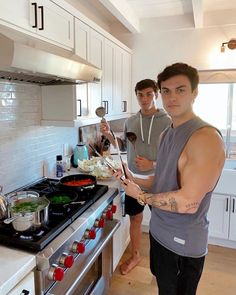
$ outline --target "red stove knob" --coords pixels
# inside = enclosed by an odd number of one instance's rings
[[[50,268],[48,274],[48,278],[49,280],[60,281],[64,278],[64,270],[62,268],[55,264],[53,264]]]
[[[96,226],[94,227],[103,228],[105,225],[105,219],[103,218],[98,219],[96,220],[94,225]]]
[[[70,268],[73,264],[74,262],[74,258],[73,256],[68,254],[69,253],[63,253],[61,256],[59,261],[60,265],[66,268]]]
[[[84,236],[86,239],[90,239],[94,240],[96,237],[96,233],[95,229],[91,228],[93,229],[87,230],[86,229]]]
[[[114,219],[113,218],[113,212],[110,210],[109,209],[106,213],[106,218],[110,220]]]
[[[85,243],[83,241],[77,242],[79,241],[75,241],[72,246],[72,250],[74,253],[78,253],[81,254],[85,252]]]
[[[111,210],[113,214],[116,213],[117,207],[117,206],[112,204],[109,209]]]

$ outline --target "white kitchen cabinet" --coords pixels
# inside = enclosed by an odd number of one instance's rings
[[[236,229],[235,231],[236,225],[236,197],[228,195],[213,193],[209,210],[208,214],[208,218],[210,222],[209,227],[209,237],[224,239],[230,240],[232,241],[236,241]]]
[[[106,111],[106,116],[109,116],[113,114],[114,110],[113,111],[114,105],[113,107],[114,99],[115,74],[115,44],[109,40],[105,38],[104,43],[104,55],[105,57],[104,62],[103,69],[102,100],[102,105],[105,107]]]
[[[8,23],[27,30],[34,32],[37,30],[31,26],[30,21],[31,8],[30,7],[31,4],[29,0],[20,0],[22,1],[14,0],[10,0],[6,1],[2,0],[0,2],[0,19],[1,21],[5,21]],[[33,10],[33,5],[32,8]]]
[[[103,72],[104,70],[103,81],[103,105],[106,109],[107,116],[112,118],[114,116],[119,116],[129,112],[130,108],[131,92],[131,57],[130,53],[129,53],[113,42],[105,38],[104,50],[105,52],[104,65]]]
[[[131,99],[132,91],[135,91],[131,89],[131,53],[126,52],[128,51],[123,50],[122,59],[122,94],[121,98],[122,108],[122,113],[130,113],[131,109]]]
[[[114,235],[113,238],[113,271],[115,270],[122,256],[130,241],[129,230],[129,228],[130,224],[128,214],[124,217],[122,217],[122,207],[121,205],[122,199],[124,192],[122,192],[119,196],[114,199],[114,203],[117,207],[117,210],[114,216],[114,218],[119,219],[121,223],[120,227],[118,229]]]
[[[42,125],[67,126],[78,126],[91,124],[100,122],[100,118],[97,117],[95,110],[100,106],[106,107],[106,120],[118,119],[127,117],[129,110],[128,106],[131,104],[127,101],[131,98],[130,92],[131,86],[131,54],[80,20],[75,17],[75,54],[81,57],[102,70],[102,78],[100,83],[91,83],[73,86],[46,86],[42,87]]]
[[[35,273],[31,272],[21,280],[7,295],[19,295],[23,294],[34,295],[35,293],[34,275],[34,274]]]
[[[0,16],[1,22],[5,25],[20,31],[24,33],[33,33],[37,37],[43,37],[44,39],[58,43],[60,45],[72,48],[74,47],[74,19],[72,15],[54,3],[49,0],[40,0],[36,1],[28,0],[12,0],[6,1],[0,0]]]
[[[89,41],[88,48],[88,61],[92,64],[101,69],[103,69],[104,57],[104,37],[99,33],[91,28],[90,31]],[[88,86],[88,97],[89,113],[89,117],[96,117],[95,111],[97,107],[101,106],[102,96],[102,82],[103,84],[102,80],[100,83],[90,83]]]
[[[231,196],[230,211],[230,221],[229,238],[231,240],[236,241],[236,198],[235,196]]]
[[[78,19],[75,19],[75,54],[76,54],[97,67],[101,69],[103,68],[104,52],[104,40],[103,36],[84,23]],[[79,116],[85,118],[83,117],[92,118],[96,118],[95,111],[97,107],[101,106],[102,94],[102,82],[98,83],[91,83],[86,86],[77,87],[80,93],[76,96],[81,100],[81,106],[77,111]],[[82,109],[82,113],[80,112],[80,108]]]

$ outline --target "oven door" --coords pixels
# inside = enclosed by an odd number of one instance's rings
[[[113,263],[113,235],[120,225],[120,221],[116,220],[111,220],[103,229],[98,231],[97,234],[96,240],[89,242],[86,246],[85,253],[77,256],[72,268],[66,270],[64,278],[61,282],[57,282],[48,290],[46,294],[51,295],[88,295],[86,294],[100,295],[104,294],[109,287],[110,279],[112,275]]]

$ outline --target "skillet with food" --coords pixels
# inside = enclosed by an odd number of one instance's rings
[[[65,191],[72,190],[79,191],[90,190],[94,188],[97,183],[96,177],[88,174],[74,174],[76,175],[72,175],[66,176],[61,178],[59,182],[59,187],[63,190],[67,190]]]

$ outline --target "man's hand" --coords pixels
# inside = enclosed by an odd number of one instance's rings
[[[128,179],[124,179],[121,183],[121,185],[125,191],[126,194],[134,198],[135,199],[137,199],[140,193],[142,193],[142,192],[141,188],[137,184],[132,181],[131,181]]]
[[[149,160],[146,158],[142,157],[138,155],[137,155],[135,159],[135,164],[137,168],[141,171],[148,171],[153,169],[153,161]]]
[[[108,123],[105,119],[102,119],[100,123],[100,131],[105,137],[109,137],[111,135],[110,131],[110,127]]]

